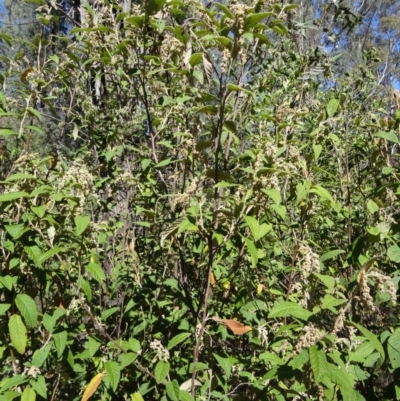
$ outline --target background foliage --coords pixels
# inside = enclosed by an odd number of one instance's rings
[[[34,1],[39,30],[26,51],[22,37],[1,33],[4,46],[1,101],[1,161],[0,400],[70,399],[193,400],[399,400],[400,334],[396,302],[399,278],[399,190],[398,155],[400,108],[397,91],[385,97],[395,78],[395,67],[380,80],[381,54],[368,42],[349,64],[345,45],[341,56],[321,43],[325,29],[352,43],[364,29],[342,1],[320,5],[333,22],[317,32],[306,22],[304,5],[269,2],[215,2],[150,0],[139,4],[106,1],[57,3]]]

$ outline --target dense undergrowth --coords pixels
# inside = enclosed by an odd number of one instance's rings
[[[0,400],[78,400],[83,399],[122,400],[399,400],[400,332],[396,302],[400,263],[398,154],[400,107],[377,86],[372,70],[376,57],[373,49],[364,53],[364,64],[338,77],[334,61],[321,50],[301,55],[296,46],[295,6],[269,2],[252,6],[239,2],[203,7],[200,3],[156,0],[126,12],[111,2],[97,2],[96,8],[86,5],[81,27],[72,29],[71,38],[39,37],[36,42],[37,64],[28,67],[18,60],[8,58],[1,97],[1,142]],[[40,124],[47,113],[60,119],[54,134],[69,150],[69,154],[45,155],[41,142],[50,133]],[[51,6],[43,4],[38,12],[44,26],[52,25]],[[391,102],[397,111],[390,113]]]

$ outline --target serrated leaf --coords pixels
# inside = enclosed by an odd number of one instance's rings
[[[214,353],[213,355],[216,360],[217,360],[218,364],[223,370],[225,373],[225,378],[228,380],[231,374],[232,365],[231,361],[227,358],[224,358]]]
[[[321,308],[324,309],[329,309],[334,311],[335,310],[334,307],[340,305],[341,305],[347,301],[344,299],[338,299],[333,296],[329,294],[327,294],[327,296],[326,294],[322,300],[322,303]]]
[[[133,338],[130,338],[128,341],[129,345],[129,349],[130,349],[134,352],[139,353],[139,352],[141,349],[141,345],[139,341]]]
[[[34,245],[35,246],[25,246],[24,249],[28,257],[34,262],[37,267],[39,267],[41,266],[40,261],[42,256],[42,252],[40,248],[38,246]]]
[[[8,325],[11,342],[14,347],[20,354],[24,354],[26,349],[27,341],[27,330],[20,316],[18,315],[12,315],[9,321]]]
[[[51,349],[53,344],[50,342],[40,349],[35,351],[32,358],[32,363],[35,367],[40,368],[46,360]]]
[[[202,61],[203,53],[195,53],[191,55],[189,62],[189,64],[193,67],[201,63]]]
[[[107,361],[105,364],[105,369],[107,373],[108,378],[112,387],[114,391],[115,392],[118,386],[120,379],[121,370],[117,362],[113,361]]]
[[[309,181],[305,181],[302,183],[298,183],[296,186],[296,191],[297,195],[296,204],[298,205],[309,193],[311,185],[311,182]]]
[[[334,98],[330,100],[326,108],[328,116],[331,117],[333,117],[338,109],[339,105],[339,100],[335,98]]]
[[[364,327],[359,324],[352,322],[347,322],[346,320],[346,324],[349,325],[356,327],[369,341],[373,344],[375,348],[380,354],[383,359],[385,358],[385,353],[382,345],[376,335],[371,332]]]
[[[12,193],[0,194],[0,202],[4,202],[18,199],[26,197],[29,197],[29,194],[25,192],[16,192]]]
[[[335,286],[335,281],[334,277],[317,273],[313,273],[313,275],[319,279],[328,289],[329,292],[332,292]]]
[[[284,317],[289,317],[289,316],[303,320],[308,320],[312,313],[305,309],[297,303],[286,301],[278,301],[273,307],[268,316],[269,318]]]
[[[376,137],[381,138],[394,143],[399,143],[399,140],[395,132],[393,131],[386,132],[384,131],[380,131],[372,136]]]
[[[5,379],[1,381],[0,386],[2,392],[3,392],[11,388],[13,388],[21,385],[27,382],[29,378],[25,375],[16,375],[16,376],[8,378]]]
[[[397,263],[400,263],[400,247],[396,246],[398,245],[392,245],[394,246],[390,246],[387,251],[387,255],[390,260]]]
[[[37,377],[36,380],[30,379],[30,383],[32,387],[36,392],[38,394],[45,399],[47,399],[47,394],[46,383],[44,377],[40,375],[40,376]]]
[[[256,238],[258,236],[259,228],[259,224],[257,220],[254,217],[250,216],[244,216],[244,218],[248,225],[255,240],[256,241],[257,241]]]
[[[251,257],[252,265],[254,267],[257,265],[258,261],[258,252],[254,244],[254,242],[247,238],[244,238],[244,241],[247,249]]]
[[[21,396],[21,401],[36,401],[36,393],[34,389],[32,388],[25,388]]]
[[[167,229],[162,232],[161,233],[161,245],[162,247],[165,241],[166,240],[171,237],[178,232],[179,228],[182,223],[182,222],[186,220],[186,216],[184,215],[182,216],[181,216],[170,225],[167,228]]]
[[[278,205],[281,203],[282,199],[280,190],[274,189],[264,189],[263,192],[268,195],[271,200],[277,205]]]
[[[53,336],[54,340],[58,358],[61,358],[66,346],[68,335],[67,331],[60,331],[62,332],[54,333]]]
[[[170,364],[168,362],[160,360],[156,365],[154,373],[156,381],[158,384],[162,382],[167,376],[169,373],[170,368]]]
[[[96,263],[92,262],[90,262],[86,267],[87,271],[91,274],[93,278],[101,284],[105,281],[106,277],[104,272],[101,266]]]
[[[106,373],[102,372],[95,375],[87,386],[82,397],[81,401],[87,401],[94,393],[97,389],[101,383],[104,375]]]
[[[38,312],[36,304],[34,300],[29,296],[25,294],[17,294],[15,301],[17,307],[27,323],[30,327],[34,328],[37,322],[38,316]]]
[[[167,349],[170,350],[177,345],[181,343],[191,336],[191,333],[180,333],[171,339],[168,344]]]
[[[76,228],[75,233],[78,237],[79,236],[85,231],[88,226],[90,222],[90,216],[75,216],[74,220]]]
[[[398,329],[389,337],[388,342],[387,350],[390,362],[391,362],[392,369],[395,369],[400,368],[400,329]]]
[[[172,380],[174,381],[167,383],[166,390],[166,392],[169,397],[172,401],[179,401],[180,395],[180,391],[178,382],[176,380]]]
[[[328,367],[328,362],[325,354],[325,350],[321,349],[319,350],[316,345],[309,348],[309,354],[311,366],[316,384],[320,383],[322,377],[326,375]]]
[[[23,232],[25,228],[25,224],[23,223],[15,225],[5,225],[4,228],[13,239],[17,239]]]

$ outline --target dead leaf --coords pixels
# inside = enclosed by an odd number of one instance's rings
[[[203,61],[203,65],[205,70],[208,83],[210,83],[213,70],[212,65],[212,64],[207,58],[205,54],[204,53],[202,57]]]
[[[101,384],[102,380],[102,379],[105,374],[106,373],[102,372],[93,377],[92,379],[86,388],[82,397],[81,401],[87,401],[94,393],[97,389],[100,384]]]
[[[242,323],[236,320],[230,319],[221,319],[217,317],[212,317],[212,319],[218,323],[222,324],[229,328],[234,334],[238,335],[242,335],[252,330],[252,327],[245,325]]]

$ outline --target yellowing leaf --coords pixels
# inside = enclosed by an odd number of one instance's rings
[[[213,272],[210,272],[210,278],[209,276],[210,283],[213,287],[216,283],[216,281],[215,276]]]
[[[92,379],[86,388],[82,397],[81,401],[87,401],[94,393],[102,382],[102,379],[105,373],[103,372],[102,372],[93,377]]]
[[[263,291],[263,287],[264,288],[262,284],[258,284],[257,287],[257,294],[259,294]]]

